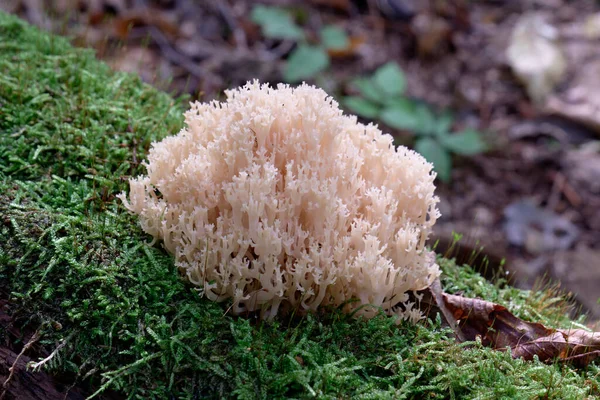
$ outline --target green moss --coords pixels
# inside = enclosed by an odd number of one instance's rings
[[[1,106],[0,127],[4,134],[0,136],[0,171],[14,179],[35,180],[56,175],[65,179],[84,180],[106,189],[110,195],[115,189],[114,177],[137,172],[139,157],[132,157],[134,153],[143,154],[149,147],[151,142],[179,129],[181,125],[181,110],[172,98],[140,83],[139,78],[125,74],[113,74],[106,65],[97,62],[89,50],[74,50],[65,39],[42,34],[9,17],[2,17],[0,51],[0,102]]]
[[[568,366],[513,360],[510,355],[473,344],[457,346],[448,330],[437,319],[418,326],[399,324],[383,316],[368,321],[355,320],[336,311],[267,323],[229,316],[226,305],[203,300],[176,272],[172,258],[158,246],[150,247],[133,217],[126,213],[113,195],[126,188],[126,177],[141,172],[139,164],[153,141],[178,131],[182,121],[180,103],[142,83],[134,76],[114,73],[94,59],[92,52],[74,49],[63,39],[41,33],[13,17],[0,13],[0,138],[0,292],[10,297],[10,311],[20,325],[42,330],[42,344],[50,351],[62,346],[44,367],[52,372],[68,373],[97,390],[115,390],[130,398],[376,398],[578,399],[600,395],[598,364],[581,371]],[[571,323],[547,292],[528,293],[498,284],[492,286],[468,267],[458,268],[452,261],[442,260],[445,290],[478,296],[507,305],[521,317],[565,326]]]

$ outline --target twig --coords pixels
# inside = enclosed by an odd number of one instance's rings
[[[15,359],[12,365],[9,369],[9,375],[2,385],[3,392],[0,395],[0,400],[3,400],[7,392],[8,385],[12,378],[16,369],[17,364],[19,360],[30,347],[40,339],[41,335],[41,325],[24,346],[21,351]]]
[[[173,63],[183,68],[196,77],[200,79],[206,78],[206,72],[190,59],[184,55],[176,51],[171,45],[163,33],[157,28],[151,25],[148,29],[151,37],[157,44],[165,57],[166,58]]]
[[[556,172],[554,175],[554,179],[558,186],[558,189],[564,194],[566,199],[570,202],[573,207],[579,207],[582,201],[580,196],[568,181],[564,174],[560,172]]]
[[[233,34],[235,41],[237,47],[242,49],[247,50],[247,39],[244,30],[240,28],[232,12],[231,8],[229,4],[226,0],[217,0],[216,3],[217,8]]]
[[[290,52],[295,45],[296,44],[294,41],[290,40],[283,40],[282,42],[270,51],[271,55],[272,58],[276,60],[281,58]]]
[[[46,363],[53,359],[56,354],[64,347],[73,336],[76,332],[74,331],[55,348],[49,356],[38,362],[30,362],[27,367],[31,367],[35,373],[37,368],[38,372]]]

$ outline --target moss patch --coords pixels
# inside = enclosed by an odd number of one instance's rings
[[[183,119],[180,103],[142,83],[137,77],[112,72],[88,51],[73,49],[66,40],[42,33],[11,16],[0,13],[0,138],[0,293],[10,299],[10,311],[19,325],[42,331],[42,345],[50,351],[62,346],[44,368],[57,373],[69,373],[78,381],[88,382],[99,393],[109,388],[129,398],[381,398],[578,399],[600,395],[600,368],[596,363],[584,370],[512,359],[508,353],[490,350],[475,343],[457,345],[438,319],[418,326],[398,325],[384,316],[367,321],[350,318],[336,311],[267,323],[227,315],[227,304],[215,304],[202,298],[178,276],[171,257],[158,247],[147,246],[148,238],[113,196],[126,188],[126,177],[142,172],[140,165],[152,141],[177,132]],[[504,304],[521,317],[563,327],[572,323],[548,292],[531,293],[489,283],[468,267],[459,268],[450,260],[440,260],[445,273],[443,284],[448,292],[460,291]]]

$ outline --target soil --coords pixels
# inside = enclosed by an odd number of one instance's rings
[[[392,59],[400,64],[407,77],[407,95],[426,101],[435,109],[451,109],[457,118],[454,129],[473,128],[483,131],[494,149],[482,155],[456,159],[450,184],[439,183],[442,217],[437,226],[438,251],[443,252],[451,246],[454,231],[465,236],[449,253],[465,261],[475,262],[488,276],[497,275],[502,262],[517,286],[530,287],[541,277],[560,282],[565,291],[571,291],[594,320],[600,318],[600,240],[600,156],[598,127],[563,107],[558,110],[532,103],[522,83],[513,75],[505,54],[515,24],[525,13],[536,12],[546,16],[558,28],[567,47],[568,69],[551,98],[560,100],[584,74],[580,70],[584,60],[595,59],[600,51],[585,41],[568,35],[587,24],[585,17],[600,12],[597,2],[585,0],[480,1],[338,0],[285,1],[268,0],[260,3],[290,8],[313,42],[321,26],[332,23],[344,29],[352,38],[352,50],[333,56],[333,64],[316,82],[330,93],[345,93],[349,79],[372,72],[378,66]],[[177,95],[188,94],[191,100],[219,98],[221,91],[253,79],[274,83],[280,81],[282,67],[295,42],[265,39],[249,15],[257,2],[210,0],[199,2],[188,0],[9,0],[0,6],[47,30],[70,36],[76,45],[94,48],[99,56],[116,69],[138,73],[145,81]],[[382,125],[382,129],[399,137],[400,142],[412,144],[412,135]],[[473,256],[472,252],[488,255],[488,262]]]

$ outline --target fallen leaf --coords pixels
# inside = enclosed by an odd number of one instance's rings
[[[555,27],[549,24],[542,15],[535,13],[529,13],[522,16],[518,21],[512,33],[511,40],[506,52],[507,59],[513,71],[517,77],[525,86],[529,95],[533,102],[539,105],[543,105],[554,87],[562,78],[567,68],[567,64],[561,48],[557,42],[558,32]]]
[[[411,28],[416,38],[418,55],[422,58],[428,58],[442,54],[449,48],[452,38],[452,26],[445,20],[433,14],[423,13],[416,16],[411,23]]]
[[[366,38],[362,36],[350,36],[348,46],[342,49],[327,49],[328,54],[333,58],[347,58],[356,55],[361,47],[365,42]]]
[[[349,12],[351,5],[350,0],[310,0],[310,4],[311,3],[317,6],[330,7],[339,11],[345,12]]]
[[[571,247],[579,235],[579,229],[570,221],[550,211],[541,209],[534,204],[526,200],[511,203],[504,211],[505,220],[504,229],[508,242],[513,245],[525,247],[531,254],[539,254],[547,251],[556,250],[564,250]]]
[[[600,356],[600,332],[589,332],[582,329],[571,329],[565,330],[548,328],[539,323],[528,322],[516,317],[504,307],[498,304],[479,299],[442,293],[443,303],[442,307],[446,307],[454,320],[459,341],[474,341],[479,337],[483,345],[501,350],[510,349],[513,357],[531,360],[536,356],[543,362],[550,362],[556,359],[563,362],[571,362],[580,366],[585,366]]]
[[[120,13],[114,21],[114,30],[116,35],[122,40],[126,39],[132,27],[141,26],[153,26],[157,28],[162,32],[167,35],[175,37],[180,35],[180,28],[169,14],[162,12],[156,12],[155,10],[139,8],[141,9],[133,9]]]
[[[552,95],[548,100],[545,111],[550,114],[559,115],[580,122],[595,130],[596,133],[600,134],[600,81],[598,78],[600,75],[600,61],[596,60],[592,60],[581,63],[578,68],[573,80],[569,83],[569,87],[563,92]]]
[[[595,40],[596,39],[600,39],[600,13],[596,13],[587,17],[584,23],[583,30],[584,28],[584,35],[589,39]]]
[[[576,149],[568,150],[562,162],[563,169],[569,180],[576,188],[578,192],[589,192],[589,197],[600,196],[600,180],[597,178],[600,177],[600,142],[596,141],[587,143]],[[599,201],[600,197],[595,199]],[[600,228],[600,223],[597,227]]]

